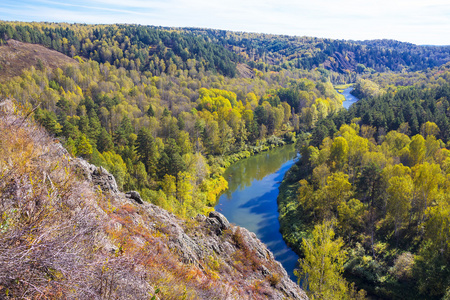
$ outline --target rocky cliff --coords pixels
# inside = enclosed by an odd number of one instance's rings
[[[3,102],[0,113],[0,250],[0,298],[31,298],[122,299],[149,299],[154,295],[162,299],[307,299],[306,294],[290,279],[280,263],[274,260],[273,254],[259,240],[254,233],[230,224],[220,213],[212,212],[207,216],[199,215],[195,218],[184,220],[152,204],[143,201],[137,192],[122,193],[118,190],[114,177],[103,168],[94,166],[79,158],[71,158],[58,141],[53,140],[41,129],[28,122],[23,115],[12,114],[14,107],[11,102]]]

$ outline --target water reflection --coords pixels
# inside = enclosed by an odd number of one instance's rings
[[[281,262],[293,280],[296,280],[293,271],[296,266],[298,256],[289,248],[286,245],[279,230],[277,199],[279,185],[282,180],[285,173],[292,165],[297,154],[294,145],[288,145],[240,161],[228,168],[225,174],[225,178],[229,181],[229,188],[227,192],[221,196],[215,209],[225,215],[231,223],[244,227],[256,234],[260,240],[264,242],[273,253],[276,259]]]
[[[240,161],[229,167],[223,176],[228,180],[229,188],[226,193],[229,196],[238,188],[242,190],[251,185],[254,179],[260,181],[266,176],[277,171],[283,163],[293,159],[296,155],[295,146],[291,144],[280,148],[267,151]]]

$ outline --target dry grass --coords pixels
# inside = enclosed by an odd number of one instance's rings
[[[76,64],[77,61],[65,55],[54,50],[51,50],[40,45],[24,43],[9,39],[5,45],[0,46],[0,82],[5,81],[14,77],[22,75],[22,70],[28,69],[32,66],[39,69],[40,66],[51,69],[63,66],[69,64]]]

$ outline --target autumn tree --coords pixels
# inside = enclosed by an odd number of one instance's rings
[[[413,190],[413,184],[412,180],[409,176],[405,177],[393,176],[389,181],[389,185],[387,190],[388,196],[387,208],[387,212],[393,217],[395,226],[395,234],[398,242],[398,231],[409,212],[411,208],[411,201]]]
[[[304,239],[301,248],[304,258],[299,259],[299,270],[295,272],[298,277],[298,283],[302,282],[303,289],[306,291],[310,299],[345,299],[348,289],[346,281],[342,276],[344,269],[344,263],[347,257],[346,253],[343,249],[344,244],[341,238],[335,239],[335,235],[331,222],[325,222],[315,226],[310,239]]]

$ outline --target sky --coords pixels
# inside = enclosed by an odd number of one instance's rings
[[[41,0],[0,0],[0,20],[11,21],[40,21],[97,24],[123,23],[175,27],[197,27],[252,32],[353,40],[392,39],[422,45],[450,45],[450,0],[295,0],[133,0],[67,0],[63,1]]]

